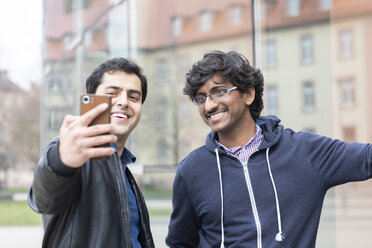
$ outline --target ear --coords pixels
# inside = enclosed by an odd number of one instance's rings
[[[254,87],[251,87],[247,90],[245,102],[247,106],[250,106],[253,102],[255,98],[255,91]]]

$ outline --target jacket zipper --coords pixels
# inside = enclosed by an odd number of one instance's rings
[[[256,204],[254,195],[250,178],[248,168],[248,161],[245,163],[244,163],[239,159],[238,159],[242,165],[244,172],[244,174],[248,190],[251,203],[251,205],[255,221],[256,225],[257,233],[257,246],[258,248],[262,248],[262,233],[261,226],[258,214],[258,212]]]

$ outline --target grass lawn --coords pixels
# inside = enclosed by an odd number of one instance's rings
[[[26,201],[0,201],[0,226],[4,226],[31,225],[41,225],[41,215],[38,214],[31,210]],[[149,213],[150,217],[164,217],[162,216],[168,217],[171,213],[171,209],[149,209]]]
[[[172,191],[167,189],[141,189],[141,191],[145,198],[151,199],[152,198],[158,198],[156,199],[162,198],[166,198],[170,199],[172,195]]]
[[[26,201],[17,201],[5,200],[0,202],[0,226],[6,226],[29,225],[41,225],[41,216],[33,211],[28,205]],[[142,191],[146,199],[152,199],[156,198],[159,199],[171,198],[171,190],[147,189],[142,190]],[[150,217],[160,217],[164,216],[168,217],[171,213],[171,209],[149,209],[149,213]],[[27,192],[28,189],[8,189],[0,191],[1,193],[10,194],[12,193]]]
[[[169,217],[171,214],[172,210],[170,209],[148,209],[150,218],[151,220],[151,217]]]
[[[19,225],[41,225],[41,215],[38,214],[33,211],[28,205],[26,201],[0,201],[0,225],[2,226]]]

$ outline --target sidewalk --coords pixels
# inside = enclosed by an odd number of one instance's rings
[[[0,226],[0,248],[40,248],[42,243],[43,231],[42,226]],[[168,231],[168,227],[169,217],[150,217],[150,223],[152,232],[156,248],[167,248],[164,241]],[[171,200],[166,200],[150,199],[145,201],[149,209],[171,209]]]
[[[41,242],[43,234],[43,230],[41,226],[0,226],[0,247],[5,248],[41,248]]]
[[[0,226],[0,248],[40,248],[42,243],[43,231],[42,226]],[[151,220],[151,227],[154,240],[156,248],[166,248],[164,240],[167,233],[167,228],[169,219],[162,217],[152,217]]]

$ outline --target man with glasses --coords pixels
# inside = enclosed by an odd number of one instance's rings
[[[278,117],[270,116],[266,117],[260,116],[263,106],[263,76],[260,70],[252,68],[245,57],[235,52],[214,51],[204,55],[203,59],[195,63],[187,74],[184,93],[189,96],[196,105],[203,120],[213,130],[207,137],[205,145],[195,150],[182,161],[178,167],[173,186],[173,207],[166,244],[171,248],[194,247],[314,247],[324,198],[327,190],[334,186],[348,182],[365,180],[372,177],[372,144],[367,144],[342,142],[308,132],[295,132],[280,125]]]

